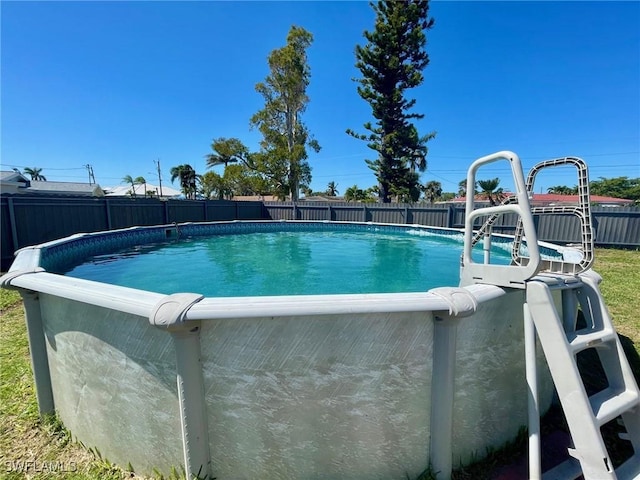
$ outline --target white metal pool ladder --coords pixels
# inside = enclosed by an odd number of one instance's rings
[[[590,269],[593,262],[593,232],[589,203],[589,189],[587,167],[581,159],[568,157],[542,162],[531,169],[525,184],[519,158],[513,152],[501,152],[477,160],[470,166],[466,185],[475,186],[476,172],[480,166],[500,160],[509,160],[516,187],[516,196],[499,206],[476,209],[472,197],[467,198],[464,251],[461,262],[461,284],[488,283],[507,288],[525,289],[526,302],[524,306],[526,370],[529,393],[529,480],[560,480],[575,479],[582,475],[585,480],[623,480],[640,479],[640,392],[598,287],[600,277]],[[540,417],[537,395],[536,333],[545,356],[566,418],[573,444],[569,451],[570,459],[541,474]],[[533,215],[570,214],[577,216],[581,223],[581,241],[582,259],[577,263],[541,259]],[[536,175],[543,168],[560,165],[575,165],[578,171],[579,206],[530,207],[529,201]],[[491,230],[499,216],[510,212],[518,213],[519,219],[513,244],[511,265],[490,265]],[[615,469],[600,431],[603,425],[617,418],[627,431],[621,437],[631,442],[634,454]],[[608,386],[593,395],[588,394],[578,368],[577,354],[589,349],[596,349]],[[486,241],[484,263],[474,263],[471,257],[472,246],[482,238]],[[474,221],[479,217],[488,217],[481,229],[473,236]],[[561,298],[561,313],[553,298],[554,292]],[[523,241],[525,239],[528,254],[524,254]],[[579,321],[579,310],[584,318]]]

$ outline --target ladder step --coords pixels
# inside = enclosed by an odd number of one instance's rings
[[[570,458],[563,462],[543,473],[542,480],[574,480],[582,475],[582,470],[579,461],[573,458]]]
[[[571,350],[575,354],[588,348],[596,347],[615,340],[617,338],[617,334],[614,329],[608,330],[609,329],[601,330],[585,329],[567,333],[567,339],[570,345]]]
[[[622,391],[607,388],[588,398],[599,426],[602,426],[615,418],[619,415],[637,406],[640,401],[637,391],[626,390]]]
[[[577,289],[583,287],[583,283],[577,276],[572,276],[548,273],[542,273],[532,278],[532,280],[539,281],[545,283],[550,290],[558,290]]]
[[[636,454],[623,463],[623,464],[615,470],[618,480],[635,480],[640,478],[640,457]]]

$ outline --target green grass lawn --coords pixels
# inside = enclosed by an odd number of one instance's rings
[[[20,297],[15,291],[0,290],[0,479],[15,480],[19,479],[110,480],[137,478],[133,473],[122,470],[72,441],[70,435],[54,418],[41,420],[38,413],[33,384],[22,304]],[[636,374],[636,378],[640,377],[640,273],[640,252],[604,249],[597,249],[595,269],[604,279],[601,289]],[[454,480],[483,480],[498,465],[507,463],[525,452],[526,438],[523,434],[521,439],[500,452],[496,452],[480,463],[454,473]]]

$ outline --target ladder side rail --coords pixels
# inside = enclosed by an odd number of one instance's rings
[[[638,386],[630,366],[628,360],[617,335],[607,308],[601,295],[598,285],[600,278],[594,273],[591,275],[581,275],[581,279],[584,286],[591,305],[594,324],[596,328],[602,328],[610,331],[614,339],[618,358],[622,369],[618,372],[620,376],[608,378],[609,383],[615,388],[622,388],[622,385],[627,385],[638,391]],[[599,349],[598,353],[605,356],[607,349]],[[608,350],[612,353],[615,353],[612,348]],[[601,361],[606,361],[601,356]]]
[[[529,480],[541,480],[542,476],[541,467],[541,442],[540,419],[541,414],[539,402],[538,385],[536,345],[536,335],[534,323],[527,303],[525,302],[523,306],[524,332],[525,362],[525,373],[528,390],[528,435],[529,439],[528,443],[529,459]]]
[[[564,332],[563,323],[556,310],[549,287],[540,281],[527,281],[526,297],[538,337],[544,349],[550,371],[557,389],[574,445],[574,449],[569,453],[580,462],[585,479],[616,479],[612,463],[603,441],[595,415],[591,406],[573,354]]]
[[[638,385],[623,348],[613,325],[612,320],[600,293],[599,284],[602,278],[593,271],[589,271],[580,275],[583,284],[587,286],[589,291],[600,300],[599,305],[599,313],[602,317],[603,324],[610,328],[614,337],[615,351],[611,351],[611,355],[617,353],[617,359],[620,368],[614,370],[621,376],[612,381],[618,384],[623,383],[627,391],[631,391],[638,396]],[[634,453],[635,454],[619,467],[616,471],[620,480],[640,478],[640,398],[635,408],[624,411],[621,415],[626,433],[619,436],[631,442]],[[606,359],[601,356],[601,362],[610,361],[616,361]],[[611,386],[612,380],[608,374],[607,379]],[[600,354],[603,349],[597,349]]]

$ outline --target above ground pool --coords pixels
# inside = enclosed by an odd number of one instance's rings
[[[459,280],[458,264],[462,252],[461,233],[422,228],[399,228],[338,224],[296,224],[293,230],[289,224],[275,223],[263,231],[253,231],[244,225],[218,233],[214,226],[210,235],[195,234],[190,227],[178,228],[178,239],[134,246],[94,256],[59,272],[68,276],[167,294],[185,291],[197,292],[209,297],[421,292],[437,287],[455,285]],[[507,264],[511,261],[509,242],[493,246],[492,255],[496,263]],[[481,245],[477,245],[477,260],[482,259]]]
[[[462,232],[418,226],[319,222],[232,222],[154,226],[78,235],[21,250],[1,285],[19,289],[24,299],[40,412],[55,412],[74,437],[109,460],[143,474],[184,469],[187,477],[227,479],[415,479],[432,464],[447,468],[464,464],[513,439],[527,420],[527,393],[523,339],[523,291],[478,284],[459,287]],[[541,354],[540,404],[543,411],[550,404],[553,388]],[[495,236],[492,263],[509,263],[510,238]],[[550,247],[540,247],[548,258],[562,258],[562,254]]]

